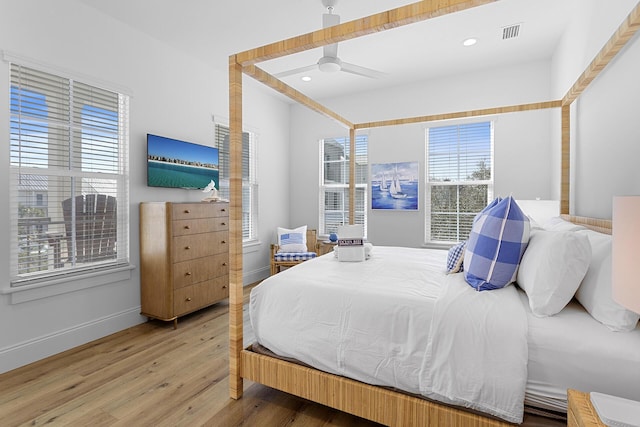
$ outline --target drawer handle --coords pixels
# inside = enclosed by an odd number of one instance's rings
[[[190,229],[190,226],[189,225],[185,225],[184,228],[188,230]]]
[[[192,249],[189,247],[191,246],[186,246],[185,249],[186,250]]]
[[[223,240],[222,239],[221,244],[226,244],[226,242],[227,241]]]
[[[221,212],[226,212],[226,210],[227,209],[223,208],[222,207]]]
[[[190,297],[188,297],[184,300],[187,302],[193,301],[192,300],[192,298]]]
[[[185,209],[184,212],[184,213],[189,214],[190,212],[190,210],[189,209]]]
[[[222,265],[223,266],[227,266],[227,262],[223,262]]]
[[[228,286],[224,285],[223,284],[222,289],[226,289],[227,287]]]
[[[187,272],[186,271],[185,276],[190,276],[193,274],[191,272]]]
[[[224,226],[227,224],[224,222],[222,222],[221,225]]]

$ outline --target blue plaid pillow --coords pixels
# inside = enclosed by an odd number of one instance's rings
[[[466,240],[455,245],[449,249],[447,260],[447,274],[462,272],[463,270],[463,263],[465,250]]]
[[[465,253],[465,278],[469,285],[479,291],[501,288],[515,281],[520,261],[528,243],[530,231],[529,219],[522,211],[511,196],[501,200],[494,201],[476,216],[467,243]]]

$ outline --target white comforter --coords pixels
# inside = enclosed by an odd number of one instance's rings
[[[526,313],[514,285],[491,291],[478,292],[465,283],[462,273],[446,276],[442,294],[436,303],[429,335],[429,340],[420,376],[420,393],[429,398],[482,411],[515,423],[521,423],[523,418],[525,390],[527,378],[527,322]]]
[[[294,358],[318,369],[376,385],[389,386],[435,399],[484,411],[513,422],[520,422],[526,377],[526,316],[516,293],[508,290],[477,293],[465,284],[461,274],[445,276],[446,251],[403,248],[376,247],[368,261],[354,263],[340,262],[331,254],[301,264],[269,278],[252,290],[249,311],[257,342],[281,356]]]

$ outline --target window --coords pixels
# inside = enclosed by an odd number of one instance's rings
[[[258,189],[256,165],[257,163],[257,146],[256,141],[257,137],[255,133],[243,132],[242,155],[242,171],[243,175],[242,184],[242,224],[243,242],[247,242],[257,240],[258,232],[257,228],[258,220]],[[219,150],[220,196],[229,200],[230,146],[230,134],[229,127],[221,124],[215,124],[215,142],[216,146]]]
[[[328,138],[320,141],[321,176],[320,181],[320,217],[319,221],[320,227],[319,234],[326,235],[332,232],[336,232],[339,225],[349,224],[349,172],[350,142],[348,137],[342,138]],[[356,194],[354,218],[356,224],[364,224],[365,237],[367,233],[367,219],[368,167],[368,135],[356,135],[355,152],[356,159],[355,178]]]
[[[129,262],[128,234],[128,96],[11,63],[10,115],[10,157],[11,179],[10,191],[11,227],[11,286],[31,283],[61,275],[72,275],[100,269],[109,269]]]
[[[427,179],[426,238],[427,242],[457,242],[467,239],[476,213],[485,207],[492,197],[493,189],[493,122],[474,123],[430,128],[427,131]]]

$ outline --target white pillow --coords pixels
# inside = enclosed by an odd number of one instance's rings
[[[572,299],[587,271],[591,257],[591,248],[588,238],[584,235],[569,231],[555,232],[535,229],[531,232],[529,243],[521,261],[517,276],[517,284],[527,293],[530,307],[534,315],[541,317],[551,316],[561,311]]]
[[[566,220],[561,217],[557,216],[549,219],[543,224],[543,229],[550,231],[578,231],[587,229],[585,226],[579,225]]]
[[[590,230],[585,230],[576,232],[587,236],[591,245],[592,253],[590,264],[586,274],[576,293],[576,298],[594,318],[605,325],[610,329],[616,331],[629,331],[634,330],[640,318],[639,315],[621,306],[612,299],[611,272],[612,274],[611,253],[612,237],[608,235]]]
[[[277,230],[278,253],[295,253],[308,252],[306,238],[307,226],[305,225],[294,229],[289,229],[278,227]]]

